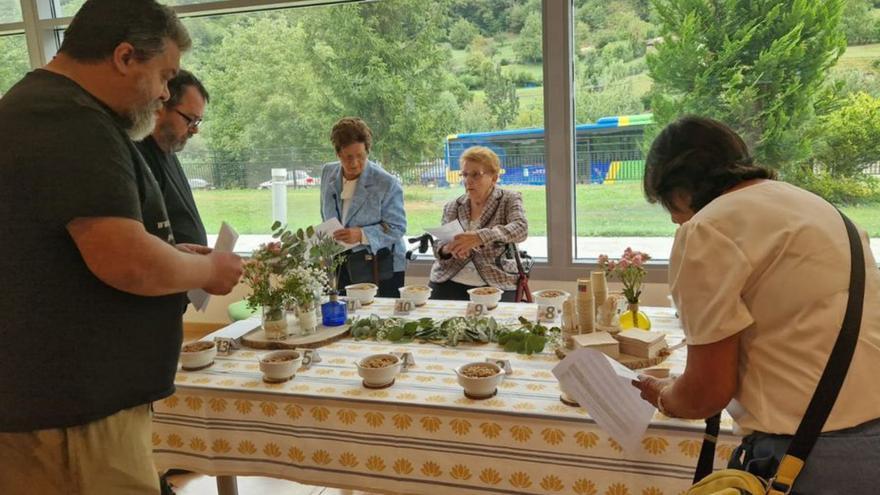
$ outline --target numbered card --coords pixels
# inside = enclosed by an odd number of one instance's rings
[[[537,311],[537,321],[542,322],[554,322],[558,315],[558,308],[552,305],[546,304],[539,304]]]
[[[313,365],[322,361],[322,359],[317,350],[318,349],[297,349],[297,351],[301,353],[303,357],[302,366],[307,369]]]
[[[215,337],[214,339],[217,350],[217,354],[224,356],[229,355],[234,348],[234,342],[232,339],[224,337]]]
[[[401,360],[402,364],[402,370],[405,371],[410,367],[415,366],[415,360],[412,352],[408,351],[404,352],[393,352],[390,354],[397,356]]]
[[[360,300],[352,298],[346,299],[346,305],[348,313],[350,314],[355,312],[361,308]]]
[[[467,304],[466,313],[466,317],[472,318],[471,317],[475,318],[484,316],[486,312],[486,308],[484,304],[480,303],[471,302]]]
[[[414,309],[414,305],[412,301],[403,299],[397,299],[395,302],[394,311],[394,315],[397,316],[409,315]]]
[[[513,370],[510,361],[506,359],[502,359],[486,358],[485,360],[486,362],[498,365],[505,373],[507,375],[512,374]]]

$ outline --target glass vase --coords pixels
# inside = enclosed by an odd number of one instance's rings
[[[335,292],[330,294],[329,301],[322,304],[321,306],[322,322],[323,326],[328,327],[340,326],[345,324],[347,319],[347,308],[345,303],[338,300],[337,294]]]
[[[629,303],[627,310],[621,314],[619,324],[620,328],[624,330],[629,329],[651,330],[651,324],[650,320],[646,314],[639,310],[639,303]]]
[[[313,303],[312,305],[298,307],[299,326],[302,335],[309,335],[315,333],[317,329],[318,321],[316,307]]]
[[[284,305],[278,305],[276,306],[263,306],[262,311],[262,326],[266,338],[272,340],[282,340],[288,337],[288,327],[285,308]]]

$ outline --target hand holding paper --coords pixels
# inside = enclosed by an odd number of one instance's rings
[[[333,237],[333,233],[345,227],[340,222],[337,217],[333,217],[316,226],[314,229],[316,233],[320,232],[329,237]],[[336,241],[346,249],[350,249],[358,244]]]
[[[452,241],[456,235],[464,232],[464,231],[459,221],[454,220],[435,228],[425,229],[426,232],[434,236],[441,242],[447,243]]]
[[[642,438],[654,413],[654,407],[640,398],[639,391],[631,385],[632,380],[638,379],[636,373],[598,351],[591,349],[579,349],[570,353],[552,371],[559,381],[561,388],[587,410],[598,425],[630,452],[637,452]]]
[[[219,234],[213,250],[219,252],[233,252],[239,236],[237,232],[226,222],[222,222]],[[210,299],[210,295],[202,289],[194,289],[186,292],[189,299],[197,311],[204,311],[207,306]]]

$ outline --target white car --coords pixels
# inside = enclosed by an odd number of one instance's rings
[[[191,189],[208,189],[212,187],[212,184],[205,180],[200,178],[191,178],[187,180]]]
[[[287,187],[312,187],[320,185],[320,178],[315,178],[311,176],[303,170],[296,170],[294,171],[289,171],[287,180],[284,181]],[[259,184],[257,189],[270,189],[272,186],[272,179]]]

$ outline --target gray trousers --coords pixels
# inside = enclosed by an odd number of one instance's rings
[[[824,433],[820,436],[795,483],[791,494],[796,495],[855,495],[880,493],[880,487],[877,482],[877,475],[880,470],[880,417],[852,428]],[[756,432],[744,438],[742,445],[734,451],[729,464],[731,468],[742,469],[766,479],[774,473],[791,440],[790,436]]]

